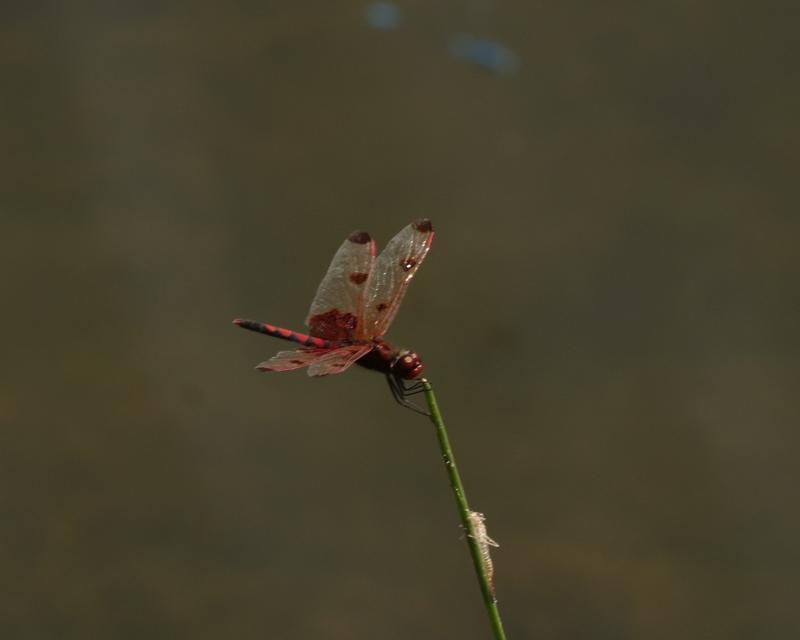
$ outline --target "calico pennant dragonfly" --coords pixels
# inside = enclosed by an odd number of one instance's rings
[[[407,385],[406,381],[416,380],[423,371],[422,361],[415,352],[390,345],[383,338],[396,314],[410,282],[426,256],[434,237],[433,227],[429,219],[418,219],[401,230],[376,257],[376,243],[367,232],[359,231],[352,233],[338,249],[318,289],[305,322],[310,330],[308,335],[261,322],[239,319],[232,321],[240,327],[301,344],[300,349],[281,351],[255,368],[265,372],[292,370],[307,367],[309,376],[321,376],[343,372],[354,364],[385,374],[395,400],[410,409],[428,415],[406,398],[421,389],[420,383]]]

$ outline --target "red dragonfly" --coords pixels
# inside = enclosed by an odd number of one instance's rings
[[[407,400],[408,396],[420,391],[421,383],[406,385],[405,381],[417,379],[423,371],[422,361],[415,352],[390,345],[382,339],[398,310],[409,283],[425,258],[434,237],[431,221],[423,218],[413,222],[400,231],[376,258],[376,244],[367,232],[354,231],[344,242],[334,256],[311,305],[305,324],[310,328],[309,335],[251,320],[235,319],[234,323],[240,327],[301,344],[299,349],[280,352],[255,368],[264,371],[284,371],[307,367],[310,377],[341,373],[354,364],[383,373],[397,402],[419,413],[429,415]]]

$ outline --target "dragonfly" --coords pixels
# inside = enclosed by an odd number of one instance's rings
[[[305,321],[309,335],[265,323],[237,318],[233,323],[246,329],[300,344],[299,349],[281,351],[255,368],[264,372],[284,371],[306,368],[310,377],[342,373],[354,364],[384,374],[394,398],[400,404],[418,413],[430,415],[407,399],[423,389],[421,378],[424,366],[417,352],[391,345],[383,338],[395,317],[409,285],[428,252],[434,237],[433,225],[429,219],[421,218],[412,222],[395,235],[380,254],[376,256],[376,243],[366,231],[356,231],[349,235],[336,252],[314,298]]]

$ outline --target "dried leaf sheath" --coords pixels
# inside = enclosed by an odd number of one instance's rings
[[[493,579],[494,570],[490,552],[490,547],[499,547],[499,544],[493,540],[488,535],[485,523],[485,518],[484,514],[474,511],[469,511],[468,517],[470,528],[469,535],[476,540],[480,551],[481,559],[488,583],[492,596],[496,603],[496,598],[494,590]]]

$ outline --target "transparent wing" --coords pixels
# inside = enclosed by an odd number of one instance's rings
[[[331,353],[331,349],[326,349],[300,348],[302,349],[281,351],[268,360],[259,364],[256,368],[262,371],[268,372],[275,371],[285,371],[292,370],[308,366],[324,357],[327,354]]]
[[[376,259],[366,283],[364,314],[361,326],[356,328],[356,336],[361,339],[369,339],[382,336],[388,329],[397,312],[407,287],[426,255],[433,240],[434,233],[430,219],[419,219],[407,226],[394,237]]]
[[[365,287],[375,259],[375,243],[366,232],[357,231],[351,234],[340,247],[334,256],[326,274],[319,286],[305,322],[310,329],[310,335],[334,341],[352,340],[363,317]]]
[[[314,361],[307,372],[311,376],[321,376],[343,372],[360,358],[367,354],[373,347],[370,345],[357,344],[329,351],[322,357]]]

